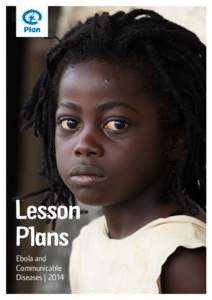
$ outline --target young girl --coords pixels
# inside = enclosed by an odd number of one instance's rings
[[[34,126],[35,132],[43,137],[44,151],[44,173],[49,181],[48,195],[43,202],[47,204],[75,204],[75,198],[83,203],[102,206],[104,216],[96,219],[82,229],[80,235],[74,240],[70,263],[70,278],[72,293],[206,293],[205,267],[205,118],[205,47],[195,34],[149,10],[135,9],[128,13],[120,12],[110,15],[106,13],[89,18],[85,23],[80,23],[65,34],[57,46],[49,52],[44,69],[34,89],[32,96],[25,105],[23,112],[25,127]]]

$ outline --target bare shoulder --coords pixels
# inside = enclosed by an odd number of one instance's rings
[[[176,293],[201,294],[206,293],[206,251],[205,247],[198,248],[194,249],[188,249],[183,247],[179,247],[166,261],[162,268],[161,277],[161,287],[162,293]]]

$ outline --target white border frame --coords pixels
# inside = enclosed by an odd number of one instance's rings
[[[6,75],[6,6],[15,6],[19,4],[20,0],[6,0],[0,2],[0,12],[1,44],[0,51],[1,87],[0,91],[1,95],[1,106],[0,110],[1,114],[0,121],[0,136],[3,142],[0,148],[0,164],[1,168],[0,179],[0,211],[2,215],[0,217],[1,240],[0,251],[1,266],[0,281],[0,295],[9,298],[15,296],[9,294],[5,294],[6,286],[6,205],[6,153]],[[126,1],[110,0],[106,1],[66,0],[45,0],[45,5],[52,6],[133,6],[207,6],[207,45],[208,61],[207,78],[211,78],[211,38],[209,32],[211,25],[212,16],[211,9],[212,4],[210,0],[178,0],[176,1],[172,0],[164,1],[156,0],[130,1]],[[207,202],[208,206],[207,231],[208,258],[207,283],[207,295],[167,295],[169,297],[178,297],[178,296],[189,299],[212,296],[212,289],[209,280],[211,277],[211,258],[212,260],[211,251],[211,217],[211,188],[208,180],[211,179],[211,159],[212,147],[210,137],[210,130],[212,127],[210,113],[212,113],[211,92],[211,85],[208,81],[207,90],[207,161],[207,165],[208,169],[207,174]],[[100,295],[68,295],[60,294],[60,297],[86,297],[86,299],[99,297]],[[145,297],[149,298],[156,297],[167,297],[165,295],[136,295],[132,297]],[[55,299],[59,296],[56,294],[52,295],[48,294],[39,294],[39,297],[50,297]],[[27,295],[15,294],[16,297],[22,298],[25,297],[37,297],[38,294]],[[114,297],[128,298],[128,295],[109,295],[113,298]],[[103,298],[108,299],[108,295],[101,295]],[[27,0],[21,0],[21,3],[29,2]],[[34,0],[33,3],[39,2],[42,0]]]

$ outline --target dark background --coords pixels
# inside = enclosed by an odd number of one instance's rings
[[[16,247],[16,228],[15,203],[12,199],[14,196],[29,192],[45,184],[45,181],[38,175],[40,152],[40,140],[33,137],[32,132],[20,133],[20,121],[19,114],[23,103],[30,94],[32,88],[44,62],[45,56],[49,48],[53,45],[54,41],[42,38],[16,38],[16,7],[7,7],[7,27],[6,54],[7,72],[6,76],[7,82],[7,143],[6,141],[7,149],[7,241],[6,245],[7,257],[7,293],[28,293],[33,292],[33,282],[16,282],[15,277],[16,273],[15,268],[16,264],[15,257],[18,252],[24,255],[36,255],[39,249],[27,247],[25,244],[20,247]],[[49,7],[49,36],[54,36],[56,32],[58,18],[60,11],[60,7]],[[38,227],[45,228],[46,224],[39,224]]]

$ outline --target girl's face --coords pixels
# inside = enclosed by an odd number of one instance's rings
[[[56,112],[56,132],[55,137],[57,166],[59,173],[67,187],[71,190],[78,200],[86,204],[106,206],[113,205],[121,202],[128,201],[141,197],[145,190],[153,188],[161,179],[167,161],[168,149],[167,136],[161,124],[157,100],[147,93],[146,84],[141,75],[132,69],[126,69],[120,66],[108,63],[91,61],[68,66],[61,78],[58,93],[58,104]]]

